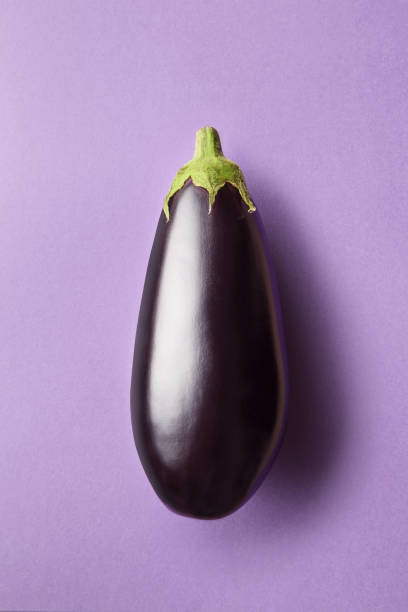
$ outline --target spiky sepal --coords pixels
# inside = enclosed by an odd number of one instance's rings
[[[206,189],[209,195],[209,211],[210,213],[217,193],[226,183],[232,184],[239,192],[250,212],[256,211],[255,205],[250,198],[240,166],[223,156],[218,132],[213,127],[204,127],[197,131],[195,153],[193,159],[181,167],[177,174],[165,199],[163,209],[168,221],[169,219],[169,202],[173,195],[181,189],[188,179],[191,179],[194,185]]]

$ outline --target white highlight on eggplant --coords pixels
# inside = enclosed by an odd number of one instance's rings
[[[195,438],[190,429],[194,428],[192,405],[195,386],[195,378],[198,374],[200,355],[197,349],[200,330],[198,323],[200,312],[201,297],[200,232],[199,216],[193,209],[198,204],[184,194],[169,223],[174,223],[172,239],[168,244],[163,259],[170,258],[172,265],[167,267],[165,260],[162,267],[165,272],[159,282],[159,290],[153,339],[153,356],[148,384],[148,392],[150,399],[150,417],[155,435],[155,442],[157,449],[168,467],[176,467],[188,451],[185,441]],[[178,374],[174,375],[175,363],[178,368]],[[183,217],[175,222],[178,215]]]

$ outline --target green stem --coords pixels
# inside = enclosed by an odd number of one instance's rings
[[[209,212],[211,212],[218,191],[227,183],[233,185],[239,192],[243,202],[247,207],[249,213],[256,210],[248,192],[243,175],[238,165],[223,156],[219,134],[215,128],[207,126],[198,130],[196,137],[195,153],[193,159],[183,166],[178,171],[169,191],[165,198],[163,208],[168,222],[169,219],[169,203],[174,194],[178,192],[190,177],[194,185],[206,189],[209,195]]]
[[[195,151],[193,160],[196,160],[204,158],[217,157],[223,156],[219,134],[215,128],[209,126],[198,129],[196,136]]]

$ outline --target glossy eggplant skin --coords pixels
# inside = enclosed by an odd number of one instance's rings
[[[250,497],[262,480],[278,450],[286,424],[287,402],[287,377],[284,345],[277,292],[259,212],[249,213],[236,188],[227,183],[218,193],[210,214],[208,210],[208,192],[189,181],[171,200],[169,222],[161,213],[148,265],[137,327],[131,387],[131,410],[134,438],[143,467],[157,495],[172,510],[183,515],[207,519],[220,518],[236,510]]]

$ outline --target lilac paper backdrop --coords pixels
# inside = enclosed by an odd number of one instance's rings
[[[70,612],[217,612],[359,612],[369,610],[404,612],[408,609],[407,485],[408,376],[407,266],[408,262],[407,61],[408,4],[402,0],[206,2],[58,1],[2,1],[0,7],[0,364],[0,609]],[[159,503],[142,471],[132,441],[128,397],[134,334],[146,265],[162,201],[177,168],[193,155],[195,129],[210,123],[220,130],[225,153],[242,166],[251,193],[263,215],[279,275],[292,376],[292,411],[287,439],[274,469],[255,497],[235,515],[217,522],[198,522],[173,515]]]

